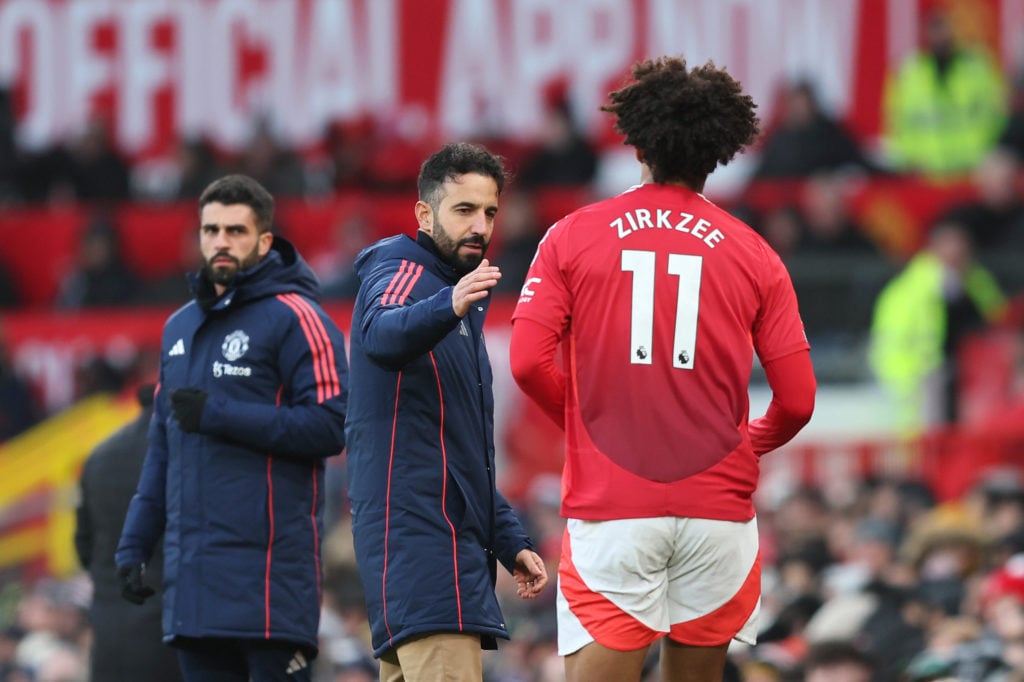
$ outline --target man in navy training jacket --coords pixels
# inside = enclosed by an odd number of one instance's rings
[[[319,306],[320,290],[314,274],[290,243],[272,233],[274,200],[253,178],[232,174],[210,184],[200,197],[200,246],[205,265],[189,278],[195,298],[169,317],[163,331],[158,389],[145,462],[115,556],[124,597],[139,604],[154,592],[145,582],[145,567],[160,536],[164,534],[163,639],[177,648],[183,676],[189,682],[310,681],[312,660],[316,655],[321,596],[321,542],[325,459],[343,451],[348,370],[342,334]]]
[[[505,177],[501,160],[478,145],[448,144],[429,158],[421,167],[415,213],[419,229],[415,239],[403,234],[381,240],[361,252],[355,265],[361,283],[354,307],[351,334],[352,395],[346,428],[348,473],[356,555],[365,590],[375,655],[380,658],[380,679],[385,682],[478,681],[482,678],[481,648],[496,648],[496,637],[509,638],[494,590],[497,560],[514,575],[520,598],[537,597],[547,582],[545,567],[510,506],[495,486],[492,376],[482,331],[490,291],[501,276],[485,257]]]

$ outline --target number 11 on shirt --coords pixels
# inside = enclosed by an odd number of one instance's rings
[[[632,273],[632,290],[630,363],[652,365],[655,352],[666,351],[653,348],[653,333],[656,269],[656,251],[623,250],[621,254],[621,269]],[[683,254],[669,254],[667,272],[680,278],[676,305],[672,355],[673,367],[679,369],[694,369],[696,333],[703,257]]]

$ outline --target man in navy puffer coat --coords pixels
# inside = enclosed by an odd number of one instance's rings
[[[497,560],[514,575],[520,597],[535,597],[548,581],[544,566],[508,503],[495,487],[492,377],[482,331],[489,291],[501,275],[485,258],[504,177],[500,160],[474,144],[451,144],[434,154],[422,167],[415,211],[420,229],[415,240],[404,235],[384,239],[361,252],[356,265],[360,281],[351,328],[351,397],[347,425],[349,487],[357,561],[365,590],[375,653],[381,660],[381,680],[481,680],[481,648],[494,648],[496,637],[509,637],[494,591]]]
[[[173,314],[165,324],[161,348],[160,379],[145,464],[123,528],[116,556],[123,596],[140,604],[152,591],[143,580],[144,566],[162,532],[164,536],[163,639],[177,647],[185,680],[310,680],[311,659],[316,655],[321,595],[321,554],[324,460],[343,451],[348,367],[341,333],[319,306],[319,286],[312,272],[289,242],[272,234],[273,198],[255,180],[236,174],[211,183],[200,198],[200,246],[206,266],[191,278],[196,298]]]

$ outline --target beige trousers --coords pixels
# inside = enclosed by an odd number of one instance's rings
[[[476,634],[444,633],[431,633],[406,641],[382,655],[380,659],[380,682],[480,682],[482,678],[482,661],[480,636]]]

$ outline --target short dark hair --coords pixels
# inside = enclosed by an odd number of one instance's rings
[[[638,148],[644,163],[651,169],[655,182],[681,181],[693,187],[700,186],[719,163],[726,164],[744,147],[755,140],[760,129],[753,99],[742,92],[741,85],[724,70],[716,68],[713,62],[689,70],[683,57],[662,57],[638,62],[632,68],[632,82],[609,94],[610,103],[600,108],[616,117],[615,129],[625,136],[625,144]]]
[[[458,176],[470,173],[474,173],[491,177],[496,182],[499,196],[503,190],[506,179],[506,172],[503,165],[503,159],[477,144],[461,142],[447,144],[429,157],[421,166],[417,182],[419,199],[436,207],[441,197],[440,192],[445,182]]]
[[[207,186],[200,196],[199,203],[200,212],[208,203],[220,203],[225,205],[242,204],[249,206],[254,212],[256,226],[260,232],[266,232],[271,230],[274,216],[274,200],[272,195],[257,181],[251,177],[240,174],[232,174],[217,179]]]

